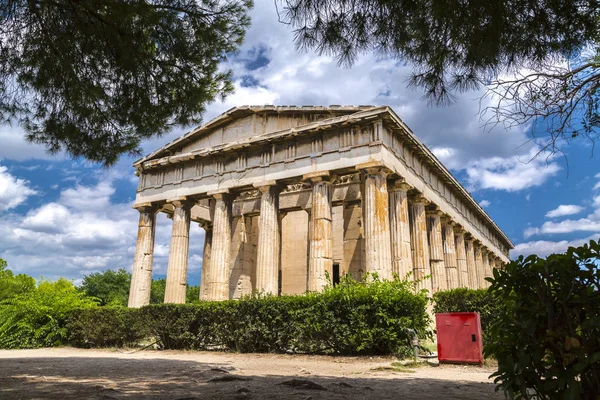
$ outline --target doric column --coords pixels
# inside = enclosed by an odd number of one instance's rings
[[[490,286],[489,282],[484,278],[492,277],[491,276],[491,268],[489,259],[490,255],[486,248],[482,248],[482,267],[483,265],[482,272],[483,270],[481,285],[482,288],[486,288]]]
[[[427,220],[430,255],[430,260],[432,279],[432,293],[447,289],[446,279],[446,273],[444,259],[444,254],[441,224],[441,218],[442,212],[437,209],[427,211]]]
[[[408,197],[407,191],[412,188],[403,180],[397,180],[394,184],[390,186],[390,223],[391,245],[393,265],[393,273],[397,274],[400,279],[404,279],[413,269],[410,232]]]
[[[457,264],[458,276],[458,287],[462,287],[466,288],[469,287],[469,278],[467,264],[467,258],[465,246],[465,232],[463,228],[459,226],[455,226],[454,229],[455,244]]]
[[[129,294],[128,307],[136,308],[150,304],[153,256],[155,236],[156,206],[148,203],[137,208],[140,213],[138,228],[138,233],[132,273],[132,277]]]
[[[281,234],[279,212],[279,194],[280,190],[275,181],[271,181],[253,185],[261,191],[260,213],[258,231],[258,238],[256,268],[256,284],[255,286],[257,291],[277,295],[279,286],[278,284],[280,257]]]
[[[474,250],[474,240],[470,236],[467,238],[465,238],[465,245],[467,266],[468,280],[468,288],[473,289],[478,289],[478,283],[477,276],[475,259]]]
[[[363,213],[366,263],[366,273],[376,273],[381,280],[393,280],[389,215],[389,198],[386,179],[387,173],[385,169],[381,167],[370,167],[362,169],[364,182],[362,198],[363,202]]]
[[[187,276],[189,241],[189,236],[191,209],[193,203],[184,198],[168,201],[174,206],[172,232],[168,265],[164,303],[185,303],[186,299]]]
[[[308,280],[308,291],[321,291],[327,283],[326,273],[332,277],[333,267],[333,241],[332,218],[332,185],[329,179],[329,174],[325,173],[306,174],[303,179],[312,181],[312,206],[310,210],[309,235],[309,257]]]
[[[208,284],[210,264],[211,252],[213,233],[213,229],[212,224],[207,223],[199,224],[205,231],[204,247],[203,252],[202,269],[200,285],[200,300],[208,300]]]
[[[482,255],[481,246],[479,242],[475,240],[474,247],[475,273],[476,283],[475,289],[479,289],[484,287],[484,275]]]
[[[455,245],[454,227],[455,223],[448,218],[444,218],[442,228],[442,235],[444,254],[444,259],[446,274],[447,289],[459,288],[459,278],[457,257]]]
[[[229,299],[229,278],[230,264],[231,230],[232,197],[228,192],[224,192],[208,193],[216,199],[213,226],[213,232],[211,250],[210,266],[207,275],[207,300],[218,301]]]
[[[345,274],[350,274],[353,279],[357,281],[361,281],[365,271],[364,242],[362,215],[361,207],[359,203],[344,204],[343,256],[341,270]]]
[[[431,292],[432,288],[431,279],[422,279],[426,276],[431,274],[429,254],[429,247],[427,233],[427,223],[425,209],[425,205],[429,203],[423,195],[416,195],[409,203],[409,217],[411,237],[411,244],[413,267],[413,276],[416,281],[419,281],[417,285],[417,290],[426,289]]]

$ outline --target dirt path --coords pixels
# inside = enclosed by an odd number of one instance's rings
[[[340,357],[258,354],[237,354],[210,352],[148,351],[126,354],[112,350],[86,350],[67,348],[31,350],[0,351],[0,399],[229,399],[276,399],[295,400],[338,399],[504,399],[503,395],[494,391],[494,385],[488,378],[492,370],[478,367],[445,365],[438,367],[423,366],[408,372],[399,372],[387,369],[395,359],[376,357]]]

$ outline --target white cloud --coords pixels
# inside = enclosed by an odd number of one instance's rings
[[[589,242],[590,240],[594,240],[598,241],[600,235],[596,235],[585,238],[573,240],[550,241],[544,240],[534,241],[517,244],[513,250],[511,250],[511,257],[514,258],[520,255],[527,256],[532,254],[536,254],[540,257],[545,257],[553,253],[563,253],[570,247],[577,247]]]
[[[42,276],[53,279],[61,276],[78,281],[85,274],[111,269],[123,268],[131,272],[136,241],[138,212],[132,208],[130,203],[113,202],[111,197],[116,189],[111,178],[99,180],[95,185],[87,186],[78,184],[63,190],[57,200],[29,210],[25,215],[7,213],[0,221],[0,257],[8,261],[11,269],[17,272],[24,272],[35,277]],[[171,221],[162,214],[157,216],[157,222],[154,267],[155,274],[165,275],[168,261],[169,245],[171,233]],[[193,223],[190,230],[190,276],[199,277],[204,231]],[[115,176],[107,171],[106,176]]]
[[[481,201],[480,200],[479,205],[484,208],[490,206],[491,204],[492,203],[488,200],[485,200],[485,199]]]
[[[29,186],[29,182],[25,180],[17,178],[10,174],[6,166],[0,166],[0,211],[6,211],[16,207],[25,202],[29,196],[37,194],[37,192]]]
[[[547,212],[545,216],[549,218],[554,218],[559,217],[576,214],[584,210],[584,208],[580,206],[576,205],[559,205],[557,208]]]
[[[561,168],[557,163],[539,157],[535,157],[536,149],[532,149],[530,153],[525,157],[520,157],[516,156],[508,158],[496,157],[476,160],[470,163],[466,169],[467,177],[467,185],[470,190],[488,189],[497,190],[503,190],[511,192],[542,185],[551,177],[557,174]]]
[[[31,159],[46,159],[59,160],[65,157],[61,154],[50,155],[42,145],[28,143],[25,139],[24,131],[19,126],[4,125],[0,125],[0,143],[3,143],[0,147],[0,159],[7,159],[19,161]]]

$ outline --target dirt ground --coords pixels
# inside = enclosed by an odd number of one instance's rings
[[[336,399],[490,399],[504,399],[503,395],[494,391],[494,384],[487,378],[494,370],[473,366],[444,365],[437,367],[425,366],[397,371],[390,368],[394,358],[376,357],[341,357],[259,354],[238,354],[211,352],[151,351],[125,353],[114,350],[85,350],[69,348],[0,351],[0,399],[176,399],[180,400],[203,399],[274,399],[297,400]]]

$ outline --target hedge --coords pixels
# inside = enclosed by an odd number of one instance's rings
[[[425,292],[415,294],[410,283],[401,281],[387,282],[372,281],[366,284],[358,284],[346,279],[335,287],[326,288],[324,292],[299,296],[276,296],[254,295],[236,301],[208,302],[180,305],[171,304],[151,305],[139,309],[107,308],[72,312],[67,326],[70,344],[74,346],[93,347],[110,346],[139,343],[143,339],[154,340],[161,349],[225,350],[240,352],[287,352],[354,355],[365,354],[390,354],[407,355],[411,354],[409,329],[415,330],[423,338],[427,337],[430,320],[426,312],[427,296]]]
[[[479,313],[481,322],[483,340],[484,344],[491,340],[489,327],[494,318],[498,316],[501,311],[501,303],[494,301],[492,296],[488,289],[475,289],[460,288],[456,289],[437,292],[433,296],[433,300],[434,304],[433,309],[435,313],[466,312],[475,312]]]

